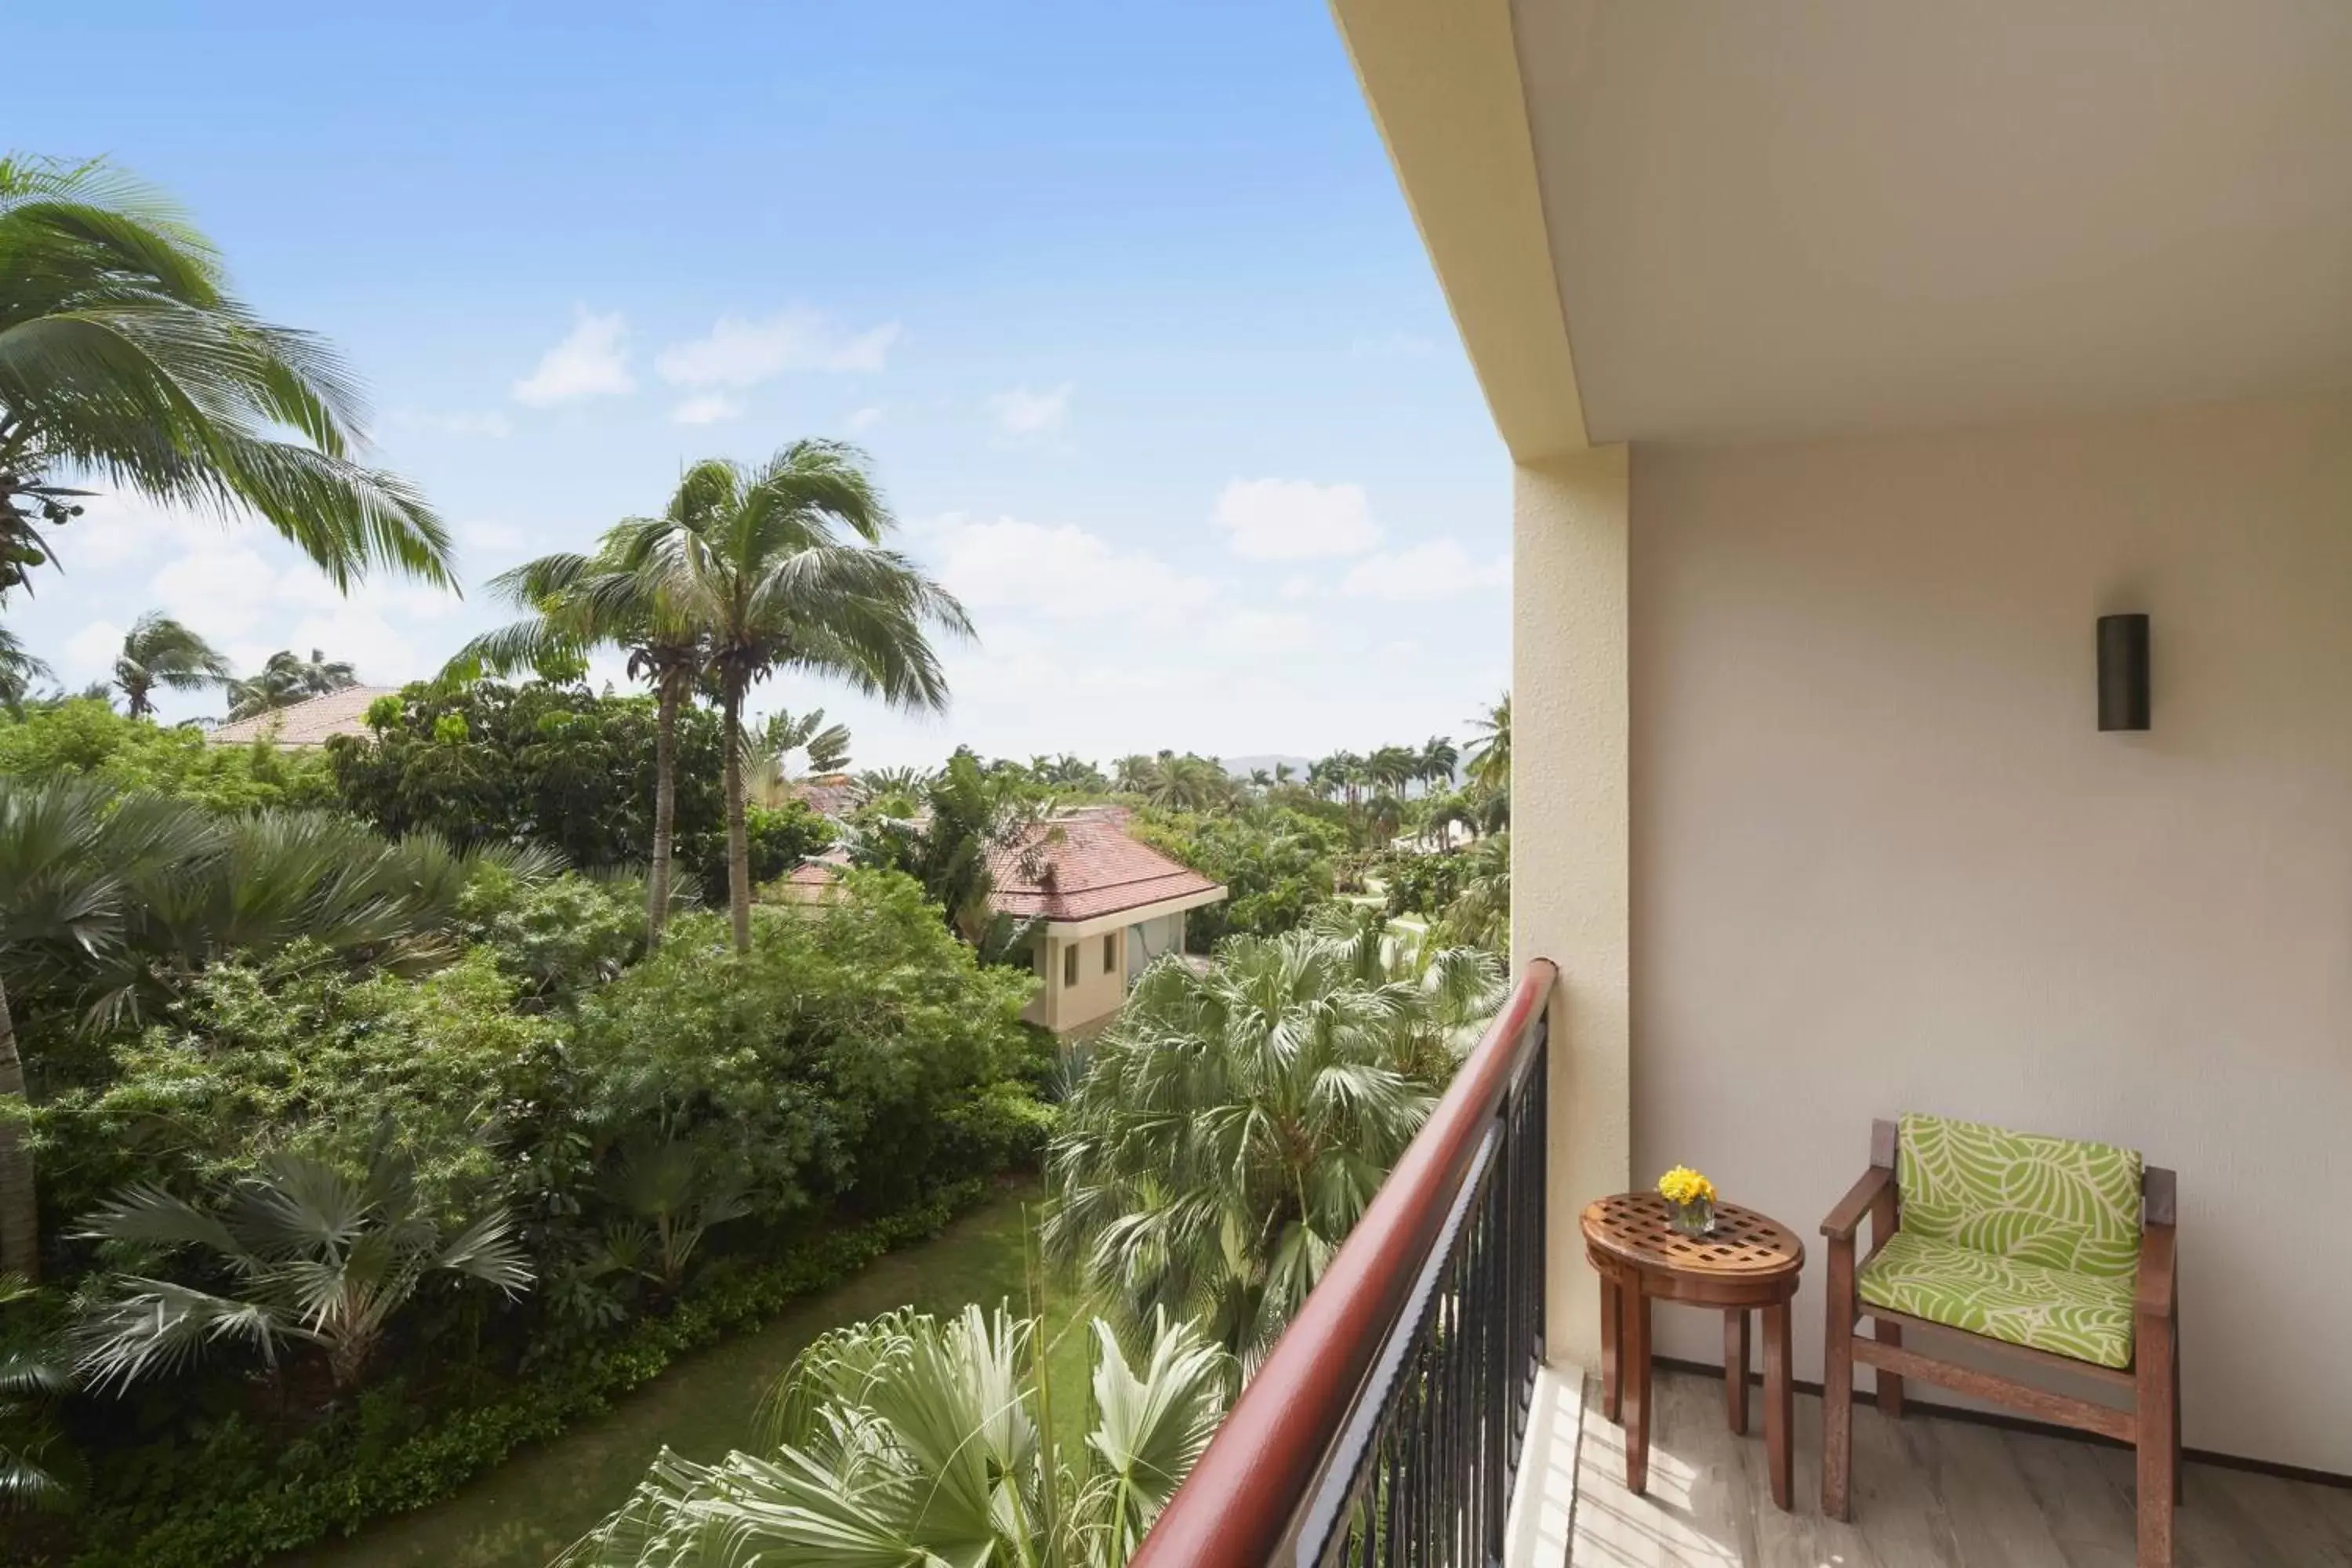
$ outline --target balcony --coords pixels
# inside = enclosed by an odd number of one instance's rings
[[[1856,1409],[1853,1523],[1820,1514],[1821,1402],[1811,1388],[1795,1401],[1795,1508],[1772,1505],[1761,1436],[1730,1432],[1720,1369],[1668,1363],[1657,1375],[1648,1486],[1641,1496],[1626,1489],[1622,1430],[1601,1414],[1595,1384],[1562,1360],[1545,1361],[1547,1214],[1559,1206],[1549,1117],[1553,964],[1537,960],[1133,1560],[1139,1568],[1362,1564],[1757,1568],[2073,1568],[2135,1560],[2134,1459],[2125,1449],[1912,1402],[1902,1420]],[[2352,1562],[2352,1491],[2190,1458],[2175,1557],[2185,1568]]]

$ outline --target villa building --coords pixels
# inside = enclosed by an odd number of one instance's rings
[[[1018,920],[1042,921],[1034,959],[1041,985],[1024,1016],[1063,1036],[1092,1032],[1115,1015],[1133,982],[1154,958],[1183,952],[1186,912],[1224,900],[1227,889],[1135,839],[1129,832],[1129,813],[1108,806],[1067,810],[1035,830],[1028,843],[992,855],[993,908]]]
[[[219,724],[206,732],[207,742],[216,745],[247,745],[259,739],[280,750],[302,750],[320,747],[331,738],[341,734],[362,739],[370,734],[365,720],[368,709],[378,698],[398,695],[399,688],[354,685],[243,719]]]

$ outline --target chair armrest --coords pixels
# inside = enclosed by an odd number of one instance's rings
[[[1884,1167],[1872,1166],[1822,1223],[1821,1233],[1834,1241],[1852,1241],[1863,1219],[1870,1211],[1874,1204],[1894,1181],[1895,1173]]]
[[[2169,1225],[2149,1225],[2143,1232],[2142,1247],[2135,1294],[2135,1309],[2137,1315],[2167,1318],[2172,1316],[2176,1277],[2175,1228]]]

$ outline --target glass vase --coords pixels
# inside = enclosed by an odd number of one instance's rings
[[[1670,1223],[1675,1230],[1685,1237],[1694,1239],[1702,1239],[1713,1236],[1717,1227],[1715,1205],[1711,1200],[1698,1199],[1685,1204],[1669,1203]]]

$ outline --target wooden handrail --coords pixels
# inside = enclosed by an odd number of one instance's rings
[[[1311,1489],[1376,1354],[1435,1241],[1470,1163],[1528,1046],[1532,1026],[1559,980],[1556,965],[1540,958],[1528,964],[1508,1000],[1379,1191],[1131,1560],[1130,1568],[1265,1568]]]

